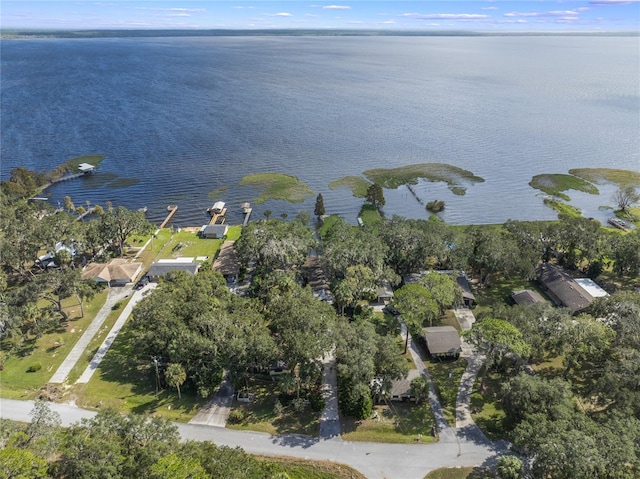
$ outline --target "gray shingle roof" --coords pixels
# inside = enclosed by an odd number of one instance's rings
[[[457,330],[451,326],[438,326],[436,327],[422,328],[429,352],[432,355],[455,355],[461,353],[461,344],[460,337]]]

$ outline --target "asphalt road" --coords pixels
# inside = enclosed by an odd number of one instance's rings
[[[192,424],[176,423],[183,440],[209,440],[219,445],[243,448],[246,452],[268,455],[279,455],[318,460],[327,460],[346,464],[356,469],[371,479],[422,479],[429,471],[443,467],[466,466],[481,465],[495,460],[497,455],[508,452],[503,444],[491,443],[482,437],[465,433],[465,429],[457,430],[456,440],[452,442],[441,442],[433,444],[409,444],[405,445],[340,441],[335,439],[327,440],[298,435],[273,436],[268,434],[254,432],[229,430],[224,428]],[[34,401],[23,401],[0,399],[0,417],[29,423]],[[85,418],[93,417],[96,413],[67,404],[50,403],[51,410],[60,414],[63,426],[68,426]]]

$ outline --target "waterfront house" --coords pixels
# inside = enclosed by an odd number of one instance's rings
[[[223,239],[226,237],[228,230],[228,226],[224,224],[210,224],[202,226],[201,233],[201,237],[211,239]]]
[[[122,258],[116,258],[107,263],[92,263],[86,266],[81,275],[82,279],[94,279],[96,282],[106,284],[109,286],[123,286],[134,281],[141,271],[143,266],[142,262],[131,262]]]
[[[147,274],[150,281],[157,282],[160,278],[164,278],[167,274],[173,271],[184,271],[194,276],[198,271],[200,267],[200,263],[196,262],[194,258],[178,258],[176,259],[162,259],[152,264]]]
[[[543,263],[536,270],[538,281],[544,291],[557,306],[563,306],[569,309],[574,313],[582,311],[588,308],[594,300],[593,296],[561,267],[550,263]]]

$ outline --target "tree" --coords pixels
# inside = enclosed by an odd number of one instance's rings
[[[32,452],[28,450],[12,448],[0,449],[0,478],[35,479],[44,479],[48,477],[47,472],[47,464],[44,458],[39,457]]]
[[[481,389],[484,390],[485,382],[488,371],[495,365],[500,362],[507,353],[512,353],[522,358],[527,358],[530,352],[530,347],[524,340],[521,332],[514,326],[508,322],[503,320],[492,318],[487,318],[473,324],[471,329],[463,332],[463,336],[483,354],[486,356],[484,371],[482,376]]]
[[[393,306],[401,313],[402,320],[406,325],[408,330],[405,343],[404,354],[407,354],[409,334],[419,334],[422,327],[427,320],[432,324],[438,313],[438,306],[431,292],[426,288],[419,284],[406,284],[396,291],[392,302]]]
[[[618,211],[624,212],[631,206],[639,201],[640,201],[640,194],[637,193],[634,186],[628,186],[626,187],[617,189],[612,196],[612,200],[618,207]]]
[[[137,211],[131,211],[119,205],[117,208],[111,208],[97,219],[100,229],[100,233],[105,243],[115,242],[119,256],[122,256],[124,252],[124,245],[127,238],[134,233],[143,234],[147,234],[153,231],[153,226],[146,218],[143,212]]]
[[[165,379],[170,387],[176,387],[177,389],[179,400],[181,397],[180,386],[185,382],[186,378],[186,373],[184,369],[181,364],[175,363],[171,363],[167,368],[165,372]]]
[[[499,477],[501,479],[520,479],[522,476],[524,471],[523,464],[521,460],[515,456],[501,456],[498,460],[497,468]]]
[[[452,307],[458,300],[460,295],[460,291],[457,284],[450,275],[430,271],[420,278],[420,284],[427,288],[431,293],[438,306],[439,312],[440,315],[444,314],[445,309]]]
[[[418,376],[412,380],[410,386],[411,390],[411,394],[416,398],[418,402],[422,402],[428,397],[430,389],[430,385],[426,378],[422,376]]]
[[[150,473],[149,477],[152,479],[207,479],[211,477],[204,469],[197,458],[183,458],[174,453],[161,458],[150,468]]]
[[[373,183],[372,185],[368,187],[366,194],[366,200],[376,208],[382,208],[385,204],[385,200],[383,190],[381,186],[377,183]]]
[[[517,424],[529,416],[535,414],[543,414],[551,420],[559,420],[569,418],[575,410],[573,406],[573,395],[569,383],[559,378],[547,379],[522,373],[503,384],[501,391],[501,401],[506,415],[511,424]]]
[[[319,193],[316,199],[316,201],[314,211],[314,215],[318,217],[319,218],[324,215],[326,214],[323,197],[321,193]]]

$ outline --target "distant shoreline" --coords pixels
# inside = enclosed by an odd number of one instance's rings
[[[161,30],[44,30],[18,29],[5,29],[0,36],[1,40],[16,39],[32,39],[113,38],[189,37],[238,37],[279,36],[358,37],[366,36],[429,37],[488,37],[511,36],[561,36],[616,37],[640,37],[640,31],[499,31],[443,30],[439,31],[395,30],[360,30],[338,29],[325,30],[317,29],[268,29],[246,30],[225,29]]]

